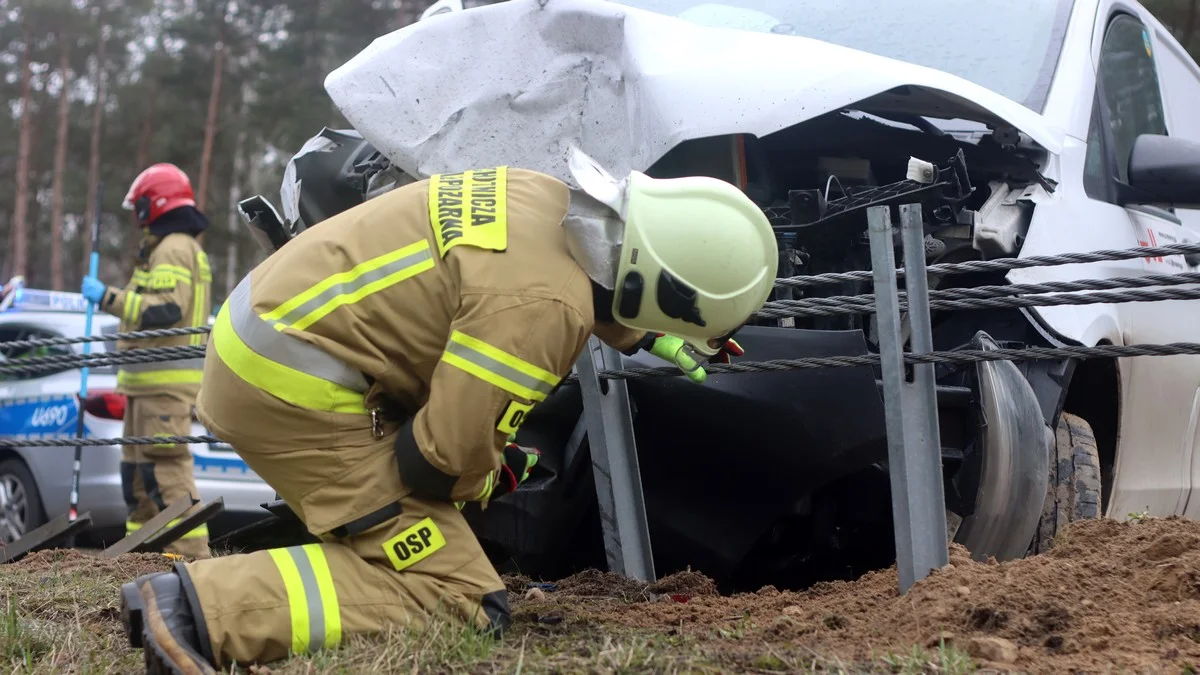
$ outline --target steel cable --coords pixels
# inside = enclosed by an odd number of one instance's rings
[[[210,333],[210,326],[192,327],[147,330],[91,336],[45,338],[0,342],[0,349],[14,349],[47,346],[60,346],[90,342],[101,342],[181,336]]]
[[[1112,290],[1084,293],[1064,293],[1064,291],[1097,288],[1111,289],[1144,286],[1178,285],[1200,283],[1200,274],[1189,273],[1174,275],[1155,275],[1142,278],[1127,278],[1020,285],[988,286],[972,288],[934,290],[929,292],[930,310],[955,310],[1101,304],[1200,299],[1200,289],[1163,288],[1151,290]],[[858,295],[776,301],[766,303],[754,316],[758,318],[778,318],[872,313],[876,311],[874,295]],[[898,293],[901,311],[907,310],[907,293]],[[1118,282],[1132,282],[1123,287]]]
[[[78,354],[53,355],[21,359],[0,364],[0,374],[30,374],[58,370],[64,367],[96,367],[136,363],[150,363],[199,358],[204,358],[206,348],[202,346],[182,345],[180,346],[154,347],[127,350],[117,353],[103,353],[86,355]]]
[[[962,364],[998,361],[1057,360],[1064,358],[1112,358],[1146,356],[1200,355],[1200,343],[1171,343],[1160,345],[1147,344],[1131,345],[1104,345],[1093,347],[1039,347],[944,351],[921,354],[904,353],[905,363]],[[855,356],[819,357],[726,364],[710,364],[705,367],[710,374],[761,373],[806,369],[874,366],[881,362],[878,353]],[[220,439],[210,436],[170,436],[166,437],[133,437],[99,438],[56,437],[32,439],[14,438],[0,438],[0,447],[49,447],[131,445],[144,445],[160,443],[224,443]],[[653,368],[634,367],[621,370],[604,370],[599,372],[600,379],[636,379],[683,376],[675,366]],[[578,376],[572,373],[563,381],[576,383]]]
[[[1048,256],[1032,256],[1028,258],[1002,258],[989,261],[968,261],[956,263],[943,263],[931,265],[926,268],[927,275],[935,275],[1006,271],[1017,269],[1160,257],[1200,253],[1200,244],[1172,244],[1158,247],[1140,247],[1118,250],[1100,250],[1084,253],[1071,253]],[[872,281],[873,273],[869,270],[854,271],[782,278],[776,280],[775,287],[801,287],[836,284],[847,282]],[[901,268],[897,270],[898,277],[903,277],[905,269]]]

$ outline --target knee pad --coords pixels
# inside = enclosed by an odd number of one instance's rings
[[[198,639],[203,656],[211,663],[216,663],[212,650],[210,638],[198,596],[185,564],[177,561],[173,566],[175,574],[179,577],[181,585],[193,615]]]
[[[512,622],[507,590],[503,589],[484,595],[481,600],[481,606],[489,621],[487,632],[496,638],[501,638],[506,630],[511,626]]]
[[[120,474],[123,498],[130,514],[136,509],[137,504],[137,500],[134,494],[134,483],[136,475],[136,464],[128,462],[120,462]]]
[[[155,465],[152,463],[143,463],[138,465],[138,469],[141,475],[145,490],[149,499],[161,510],[167,508],[158,484],[155,472]]]

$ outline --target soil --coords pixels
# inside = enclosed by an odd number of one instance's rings
[[[693,571],[678,572],[649,585],[600,571],[587,571],[549,584],[519,576],[506,578],[515,621],[501,647],[491,650],[433,651],[424,643],[390,659],[410,670],[429,660],[441,671],[512,670],[513,666],[561,672],[661,671],[732,672],[878,667],[895,672],[963,672],[978,667],[1027,672],[1200,672],[1200,522],[1177,518],[1086,521],[1070,525],[1044,554],[1003,564],[973,561],[961,546],[950,547],[950,563],[899,596],[895,570],[877,571],[852,582],[823,583],[800,593],[769,588],[731,596],[719,596],[712,581]],[[104,640],[90,643],[80,638],[78,652],[93,667],[121,670],[140,661],[123,641],[116,612],[116,587],[141,574],[169,569],[172,561],[156,554],[128,555],[105,561],[78,551],[47,551],[0,568],[4,595],[21,598],[19,615],[36,627],[55,620],[63,631],[81,626]],[[45,634],[47,672],[55,672],[68,660],[56,645],[72,643],[54,631]],[[0,644],[8,658],[28,662],[30,651],[0,630]],[[385,658],[369,650],[344,651],[342,670]],[[323,661],[295,659],[274,672],[327,672]],[[383,640],[375,647],[396,650],[396,640]],[[914,654],[918,655],[899,665],[895,655]],[[950,649],[958,666],[946,665]],[[80,606],[90,610],[80,623]]]
[[[576,576],[560,583],[557,590],[528,599],[523,595],[512,596],[518,621],[544,623],[544,617],[561,617],[552,623],[633,628],[707,636],[721,626],[769,643],[799,644],[819,655],[835,654],[846,663],[873,662],[882,653],[905,652],[915,645],[951,644],[970,654],[978,665],[1029,672],[1094,672],[1110,669],[1185,671],[1197,669],[1200,653],[1200,523],[1177,517],[1125,523],[1105,519],[1073,524],[1045,554],[1003,564],[973,561],[960,545],[950,547],[950,564],[916,584],[904,597],[898,594],[895,569],[869,574],[853,582],[824,583],[803,592],[781,592],[769,586],[753,593],[717,598],[711,581],[691,571],[672,575],[646,587],[602,572]]]

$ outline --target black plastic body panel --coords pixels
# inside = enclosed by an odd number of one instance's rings
[[[769,373],[711,375],[703,386],[681,377],[628,380],[635,411],[635,428],[656,566],[663,573],[690,565],[718,576],[732,571],[771,524],[792,511],[814,489],[887,459],[887,451],[882,402],[871,367],[798,370]],[[590,464],[578,460],[573,470],[562,466],[565,445],[582,411],[578,386],[566,386],[534,410],[520,432],[517,442],[541,448],[544,458],[529,482],[518,492],[492,504],[485,512],[469,511],[467,517],[485,545],[527,573],[558,568],[557,562],[582,555],[597,542],[579,540],[600,531],[586,518],[595,501]],[[808,331],[784,328],[746,327],[736,335],[751,360],[867,354],[866,342],[861,331]],[[625,358],[628,365],[659,366],[663,363],[646,353]]]

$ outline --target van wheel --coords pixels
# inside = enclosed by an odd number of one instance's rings
[[[1097,445],[1090,424],[1078,416],[1062,412],[1057,425],[1055,451],[1051,458],[1048,487],[1037,537],[1031,549],[1034,554],[1049,550],[1054,537],[1073,521],[1101,518],[1101,493],[1102,487]]]
[[[0,541],[10,543],[19,539],[30,531],[44,524],[46,520],[39,492],[32,476],[25,464],[19,459],[12,458],[0,461]]]

